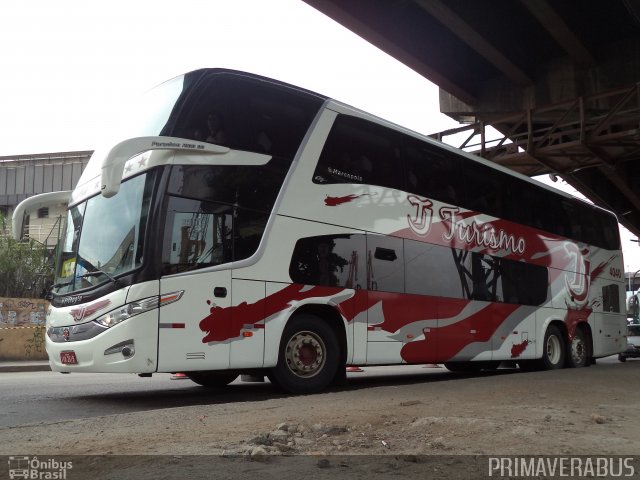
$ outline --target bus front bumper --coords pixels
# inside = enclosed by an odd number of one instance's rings
[[[131,373],[151,373],[157,370],[158,311],[154,309],[126,320],[112,327],[96,332],[97,328],[91,323],[48,329],[46,340],[46,348],[52,370],[58,372]],[[71,333],[82,328],[97,334],[90,338],[74,340],[83,336]]]

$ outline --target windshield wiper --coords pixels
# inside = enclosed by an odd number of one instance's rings
[[[109,274],[102,270],[94,270],[94,271],[86,273],[77,277],[78,278],[84,278],[101,274],[105,275],[111,282],[113,282],[116,287],[121,286],[121,284],[118,279],[115,278]]]
[[[51,287],[52,290],[60,288],[64,286],[67,286],[73,283],[73,281],[68,281],[70,282],[65,282],[53,284]]]

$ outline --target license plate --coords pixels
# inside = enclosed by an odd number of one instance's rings
[[[64,351],[60,353],[61,363],[64,364],[78,364],[77,360],[76,355],[74,351]]]

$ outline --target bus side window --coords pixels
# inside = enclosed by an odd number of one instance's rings
[[[404,155],[406,172],[406,188],[408,192],[454,205],[460,205],[461,201],[459,192],[464,190],[458,187],[458,178],[459,172],[457,159],[449,156],[426,143],[407,136]]]
[[[493,169],[478,162],[468,161],[465,166],[463,176],[467,181],[465,182],[466,186],[465,193],[466,198],[462,206],[476,212],[484,213],[499,218],[503,217],[505,210],[503,201],[505,196],[504,194],[505,184],[508,179],[507,175]]]
[[[397,132],[387,128],[365,120],[340,114],[336,119],[320,156],[313,178],[314,183],[325,184],[348,183],[374,185],[398,189],[402,189],[402,169],[398,167],[400,160],[401,145],[400,136]]]
[[[367,234],[367,290],[404,293],[405,290],[403,240],[399,238],[383,235]]]
[[[222,208],[218,205],[201,201],[170,196],[164,233],[162,262],[163,266],[163,274],[173,274],[225,263],[233,261],[232,236],[233,212],[232,207],[226,206]]]
[[[361,234],[345,235],[327,235],[303,238],[298,240],[295,245],[290,264],[289,273],[293,282],[306,285],[317,285],[358,289],[364,288],[366,279],[364,263],[365,237]]]
[[[548,298],[548,292],[549,280],[547,268],[539,265],[530,264],[511,260],[501,259],[501,266],[502,284],[504,295],[504,301],[508,303],[513,303],[522,305],[539,306],[545,303]]]
[[[454,258],[450,252],[450,248],[418,241],[405,239],[404,244],[405,274],[405,290],[407,294],[424,295],[457,298],[464,298],[459,272]]]

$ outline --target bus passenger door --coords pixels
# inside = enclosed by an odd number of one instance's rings
[[[167,298],[166,305],[160,307],[158,358],[158,371],[172,372],[227,369],[229,365],[231,322],[231,270],[201,273],[164,278],[160,280],[161,298]],[[170,295],[181,295],[180,299],[171,303]]]
[[[229,341],[234,335],[231,316],[231,269],[207,271],[211,266],[220,268],[232,261],[233,250],[232,239],[233,207],[178,197],[170,197],[164,231],[162,253],[162,269],[165,276],[160,280],[161,296],[180,295],[178,300],[163,302],[160,309],[159,330],[159,371],[172,371],[222,370],[229,367]]]

